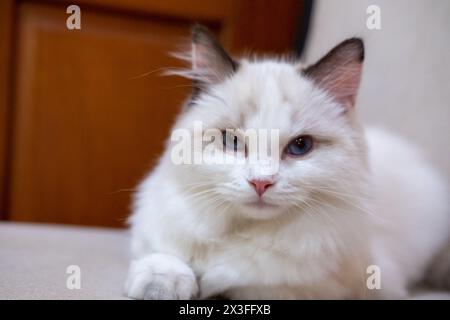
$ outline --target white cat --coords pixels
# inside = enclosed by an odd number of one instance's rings
[[[193,29],[192,49],[187,56],[193,68],[179,73],[194,80],[196,89],[174,127],[192,130],[194,121],[202,121],[204,128],[234,128],[279,129],[279,171],[272,175],[262,175],[257,164],[226,165],[212,164],[175,165],[170,157],[174,142],[170,142],[158,165],[139,186],[131,218],[133,259],[125,286],[126,294],[135,299],[178,299],[207,298],[217,295],[234,299],[361,298],[383,298],[406,297],[409,286],[420,280],[433,255],[444,245],[450,230],[450,213],[446,187],[419,152],[401,139],[379,130],[363,130],[356,118],[354,104],[360,80],[364,55],[363,42],[358,39],[345,40],[314,65],[305,69],[297,63],[280,60],[232,60],[205,28],[198,26]],[[235,152],[246,158],[245,143],[237,137],[220,143],[219,152]],[[367,270],[379,270],[381,288],[369,289]]]

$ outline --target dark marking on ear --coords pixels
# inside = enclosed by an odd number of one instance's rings
[[[361,63],[364,61],[364,46],[363,41],[359,38],[351,38],[342,42],[331,50],[323,57],[319,61],[305,69],[304,72],[306,74],[316,73],[319,69],[319,66],[321,70],[325,67],[332,67],[340,62],[357,61]],[[328,64],[333,64],[331,66]]]
[[[201,90],[198,84],[195,84],[195,81],[193,81],[194,83],[192,87],[192,88],[189,100],[187,106],[188,104],[188,107],[192,106],[195,104],[195,100],[200,96]]]
[[[331,94],[334,99],[345,106],[352,106],[354,105],[360,82],[363,62],[365,57],[363,41],[358,38],[352,38],[344,41],[335,47],[316,63],[303,70],[304,75],[314,81],[314,83]]]
[[[217,40],[206,27],[197,24],[193,27],[192,31],[191,50],[190,55],[192,78],[199,81],[197,82],[201,85],[209,85],[218,83],[223,81],[237,71],[239,64],[230,57]]]
[[[207,90],[208,86],[214,84],[219,83],[237,72],[239,67],[239,63],[231,58],[215,37],[204,25],[196,24],[192,29],[190,60],[191,64],[191,72],[189,77],[191,78],[193,85],[189,106],[193,105],[200,94]]]
[[[195,45],[203,45],[207,47],[220,61],[216,61],[229,67],[231,67],[231,71],[236,72],[239,66],[238,62],[232,59],[221,45],[214,35],[210,32],[208,28],[200,24],[195,24],[192,30],[192,43]]]

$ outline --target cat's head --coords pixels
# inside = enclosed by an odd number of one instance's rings
[[[182,57],[190,62],[191,68],[177,73],[193,80],[194,92],[178,122],[175,129],[187,129],[194,135],[194,123],[200,121],[203,133],[210,129],[215,129],[224,136],[215,139],[213,145],[217,154],[233,154],[242,160],[250,157],[246,139],[236,132],[236,137],[226,129],[273,131],[278,133],[276,150],[271,150],[270,158],[277,163],[276,170],[269,173],[262,169],[263,165],[257,161],[246,161],[229,165],[205,161],[181,168],[186,192],[191,194],[191,199],[217,207],[217,211],[232,206],[235,212],[250,218],[265,219],[272,218],[292,209],[299,211],[313,206],[327,197],[334,198],[344,197],[359,178],[365,163],[364,139],[354,115],[354,105],[360,81],[364,54],[363,41],[355,38],[344,41],[333,49],[314,65],[305,68],[297,62],[280,59],[245,59],[233,60],[218,42],[204,27],[196,26],[193,30],[191,49]],[[193,155],[204,147],[205,143],[193,147]]]

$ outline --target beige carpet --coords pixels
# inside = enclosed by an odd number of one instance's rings
[[[37,224],[0,223],[0,299],[126,299],[122,293],[122,286],[126,275],[129,256],[128,252],[129,236],[127,231],[113,229],[85,228]],[[66,273],[67,268],[72,265],[80,266],[81,274],[81,289],[68,289],[66,285],[67,280],[71,275]],[[414,299],[450,299],[450,293],[424,291],[413,295]]]
[[[0,299],[125,299],[122,293],[122,287],[126,273],[128,262],[128,236],[126,231],[111,229],[83,228],[31,224],[1,223],[0,228]],[[81,273],[81,289],[67,289],[66,282],[69,276],[66,272],[69,265],[76,265],[80,267]]]

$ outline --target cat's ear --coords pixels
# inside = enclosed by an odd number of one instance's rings
[[[191,64],[192,72],[198,76],[198,81],[209,83],[217,83],[222,81],[231,75],[237,70],[238,66],[237,62],[234,61],[207,28],[201,25],[195,25],[192,30],[191,57]]]
[[[354,106],[360,82],[364,57],[364,45],[362,40],[358,38],[351,38],[339,44],[321,59],[316,63],[303,70],[304,75],[311,79],[318,86],[326,91],[339,103],[347,107],[352,107]]]
[[[180,70],[169,73],[176,74],[192,79],[196,86],[205,86],[218,83],[224,80],[235,72],[238,67],[238,63],[231,58],[217,40],[206,27],[198,24],[193,27],[191,41],[187,50],[183,50],[181,54],[179,53],[175,54],[176,57],[186,60],[190,63],[190,69],[186,70]]]

